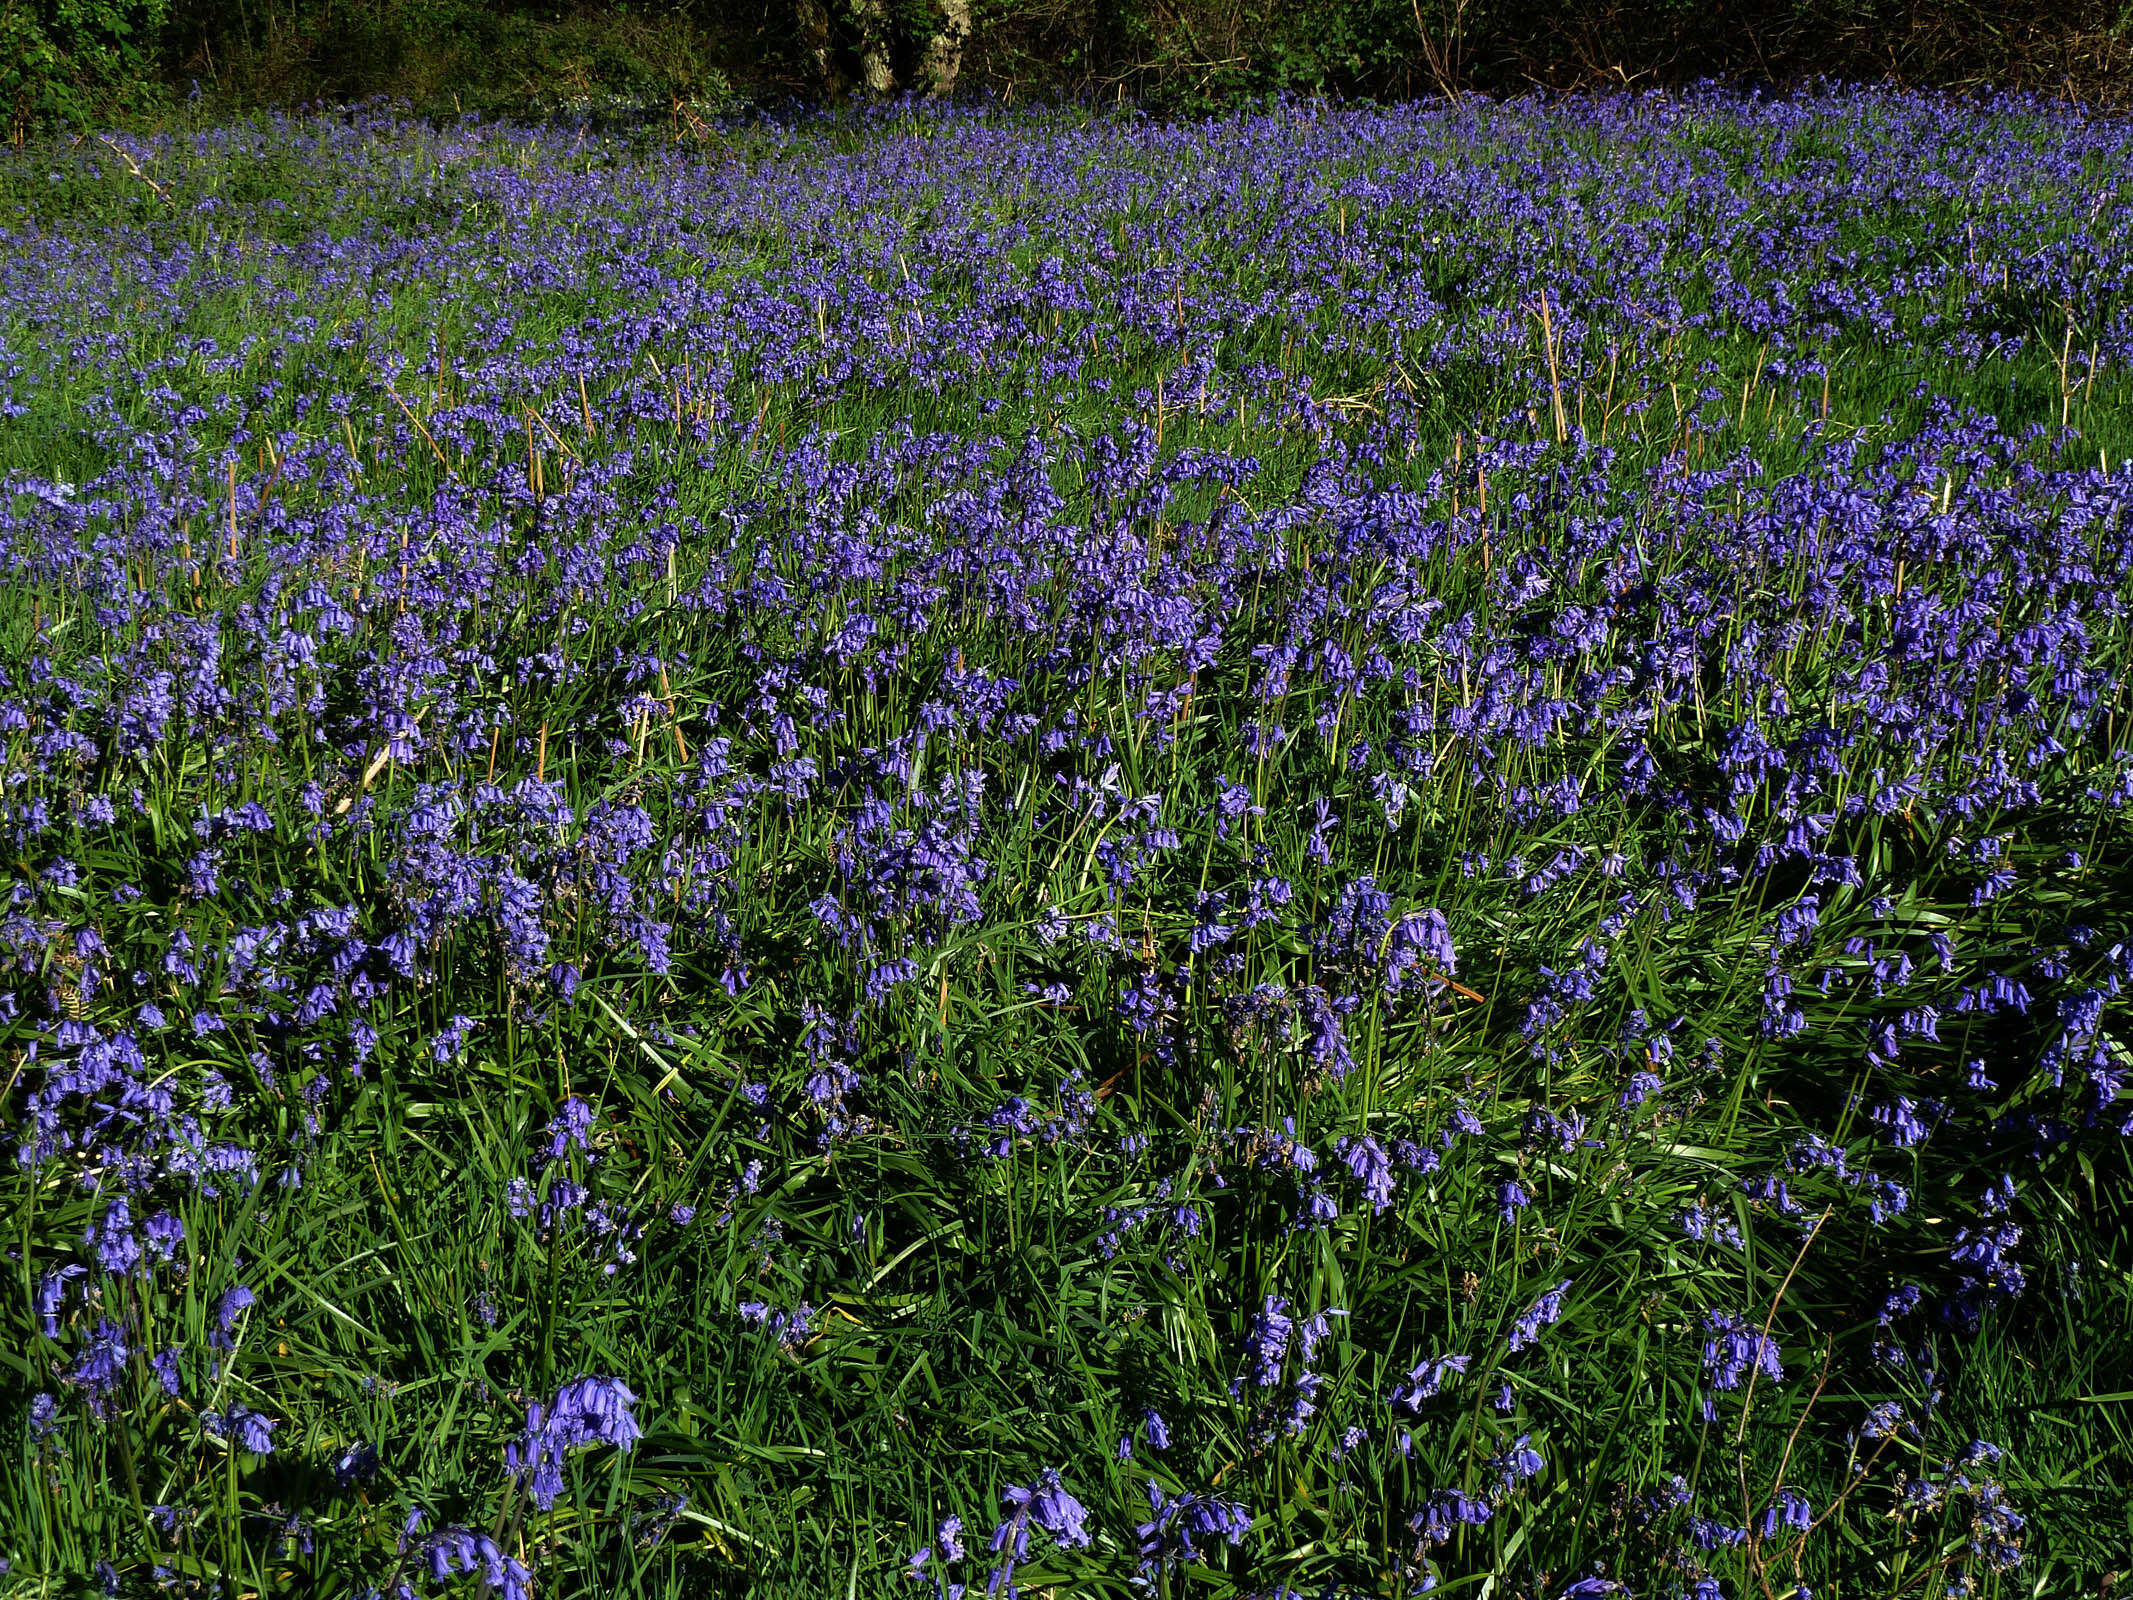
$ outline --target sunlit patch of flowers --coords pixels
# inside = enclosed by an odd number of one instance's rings
[[[1807,1593],[1898,1541],[1951,1594],[2079,1531],[2023,1497],[2021,1450],[1972,1439],[1961,1373],[2049,1292],[2086,1307],[2063,1200],[2133,1134],[2126,1042],[2133,473],[2111,459],[2133,347],[2121,124],[2037,106],[1839,94],[1765,103],[1710,96],[1386,109],[1285,106],[1207,126],[970,106],[730,128],[716,149],[355,114],[6,155],[111,200],[111,215],[19,215],[0,245],[0,500],[0,830],[9,851],[0,956],[15,1274],[7,1400],[34,1495],[0,1497],[0,1554],[21,1570],[174,1590],[240,1555],[287,1588],[528,1596],[655,1570],[689,1584],[1013,1595],[1095,1581],[1240,1594],[1427,1588],[1489,1571],[1548,1595]]]

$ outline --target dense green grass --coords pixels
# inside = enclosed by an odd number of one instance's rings
[[[1843,98],[1772,108],[1648,101],[1391,113],[1303,108],[1207,127],[945,113],[730,128],[707,149],[351,118],[22,151],[0,161],[6,566],[0,657],[27,715],[9,754],[18,895],[8,1117],[20,1137],[61,1017],[120,1027],[151,999],[172,1017],[144,1071],[258,1160],[259,1183],[143,1180],[186,1224],[178,1264],[86,1278],[51,1339],[33,1309],[39,1274],[85,1250],[118,1178],[71,1154],[10,1173],[9,1425],[0,1543],[21,1593],[70,1593],[107,1560],[128,1590],[349,1594],[414,1576],[406,1516],[490,1532],[554,1595],[919,1594],[904,1565],[945,1515],[965,1520],[976,1593],[1003,1490],[1056,1466],[1089,1512],[1089,1549],[1033,1543],[1026,1593],[1407,1593],[1421,1578],[1410,1519],[1434,1490],[1488,1491],[1491,1455],[1529,1432],[1548,1466],[1431,1556],[1446,1593],[1552,1596],[1594,1571],[1664,1595],[1708,1568],[1729,1595],[2091,1594],[2133,1559],[2133,1268],[2124,1141],[2040,1071],[2061,996],[2116,973],[2129,896],[2122,696],[2127,663],[2125,131],[2035,109]],[[447,837],[488,887],[422,942],[418,970],[299,1028],[276,1022],[330,964],[290,948],[288,993],[227,965],[238,930],[347,905],[371,942],[416,922]],[[986,864],[965,917],[929,877],[861,954],[816,913],[891,848],[844,835],[870,795]],[[572,1457],[568,1495],[539,1511],[501,1465],[532,1403],[586,1372],[630,1385],[644,1439]],[[1801,768],[1823,749],[1820,854],[1851,858],[1856,886],[1740,862],[1799,822],[1776,778],[1727,794],[1727,737],[1765,725]],[[1233,1388],[1267,1295],[1332,1318],[1309,1425],[1284,1432]],[[1326,932],[1362,875],[1449,923],[1458,988],[1385,990],[1388,943]],[[1949,1252],[1999,1173],[2015,1174],[2027,1288],[1965,1324]],[[1898,1516],[1900,1475],[1937,1483],[1973,1437],[2028,1522],[2021,1565],[1992,1571],[1960,1496]],[[1242,1503],[1251,1534],[1137,1576],[1148,1480]],[[671,967],[653,971],[599,878],[598,807],[641,807],[655,843],[619,857],[629,911],[673,922]],[[1809,1497],[1817,1525],[1703,1552],[1653,1495],[1680,1474],[1705,1516],[1750,1529],[1782,1484]],[[101,1315],[134,1329],[136,1384],[101,1416],[61,1377]],[[1338,1139],[1432,1140],[1476,1119],[1374,1210],[1334,1153]],[[1785,1376],[1712,1393],[1704,1317],[1722,1309],[1777,1338]],[[1986,604],[1975,662],[1907,657],[1905,593]],[[1496,695],[1652,715],[1521,739],[1448,721]],[[128,749],[121,708],[155,669],[230,695]],[[1887,664],[1920,695],[1960,678],[1978,717],[1914,736],[1872,708]],[[1352,998],[1342,1074],[1259,985]],[[537,882],[545,961],[517,960],[486,896],[509,869]],[[1813,1133],[1910,1191],[1900,1214],[1789,1156]],[[200,817],[253,801],[272,827],[228,839],[212,895],[190,873]],[[236,1400],[281,1420],[268,1458],[227,1449],[198,1419]],[[1869,1112],[1895,1092],[1950,1102],[1930,1140],[1894,1147]],[[1294,891],[1265,923],[1196,949],[1206,891],[1236,917],[1273,877]],[[642,1237],[512,1214],[580,1183]],[[1385,1403],[1418,1360],[1459,1350],[1472,1369],[1415,1415]],[[1868,1029],[1930,996],[1942,1033],[1876,1066]],[[1521,1023],[1596,939],[1595,994],[1528,1038]],[[2029,983],[2032,1015],[1955,1013],[1954,992],[1996,970]],[[1896,1283],[1924,1286],[1899,1367],[1872,1358],[1877,1314]],[[2033,773],[2037,794],[1960,813],[1974,757]],[[481,792],[555,782],[572,820],[544,826]],[[987,1156],[988,1116],[1017,1094],[1053,1124]],[[1775,961],[1796,973],[1797,1035],[1765,1032],[1764,980]],[[590,1146],[549,1161],[551,1122],[574,1095],[598,1111]],[[1879,996],[1860,939],[1913,954],[1917,988]],[[1550,659],[1525,649],[1584,607],[1611,632]],[[161,965],[177,928],[223,965],[192,986]],[[1566,1280],[1561,1322],[1512,1353],[1515,1319]],[[1582,862],[1539,892],[1501,870],[1576,847]],[[2020,630],[2073,615],[2086,635],[2017,659]],[[807,1089],[823,1050],[860,1075],[827,1109]],[[1918,1434],[1860,1440],[1867,1407],[1896,1400]],[[1918,779],[1916,802],[1844,814],[1886,777]],[[786,1345],[737,1308],[815,1309]],[[240,1283],[258,1298],[217,1351],[215,1305]],[[180,1396],[149,1388],[147,1352],[184,1351]],[[1795,947],[1771,929],[1811,891],[1821,919]],[[1698,1203],[1739,1228],[1738,1248],[1683,1231]],[[1484,671],[1444,624],[1518,648]],[[867,970],[894,955],[917,971],[873,1003]],[[332,1463],[365,1442],[380,1470],[337,1487]],[[1316,1179],[1270,1159],[1290,1118]],[[482,816],[424,833],[424,810],[453,797]],[[988,674],[1028,732],[981,720]],[[1992,838],[2018,881],[1979,902]],[[1740,1187],[1789,1175],[1797,1218]],[[1574,811],[1531,799],[1567,774],[1587,785]],[[1160,1454],[1135,1430],[1152,1404],[1176,1437]],[[316,634],[316,663],[292,665],[280,629]],[[549,959],[583,968],[568,1001],[541,975]],[[84,985],[81,926],[114,956]],[[2031,1110],[2068,1129],[2031,1157]],[[1345,681],[1325,646],[1388,672]],[[1657,788],[1620,775],[1641,741]]]

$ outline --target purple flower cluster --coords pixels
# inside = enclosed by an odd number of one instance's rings
[[[1317,1412],[1326,1376],[1314,1367],[1320,1348],[1333,1332],[1333,1319],[1347,1317],[1344,1309],[1329,1308],[1297,1321],[1284,1298],[1270,1294],[1252,1319],[1246,1342],[1247,1370],[1230,1385],[1233,1397],[1251,1397],[1256,1417],[1254,1430],[1263,1435],[1302,1433]]]
[[[563,1464],[568,1453],[594,1445],[609,1445],[628,1452],[642,1434],[632,1409],[638,1397],[618,1380],[606,1377],[584,1377],[563,1385],[551,1403],[530,1405],[524,1433],[507,1448],[505,1460],[534,1504],[546,1511],[564,1491]]]
[[[1243,1505],[1198,1492],[1181,1492],[1168,1497],[1153,1479],[1147,1486],[1152,1518],[1136,1528],[1142,1569],[1145,1574],[1173,1561],[1196,1561],[1202,1558],[1195,1541],[1223,1540],[1233,1546],[1241,1543],[1250,1530],[1252,1518]]]

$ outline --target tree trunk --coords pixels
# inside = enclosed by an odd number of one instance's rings
[[[814,88],[827,96],[834,97],[843,87],[833,51],[830,16],[824,0],[794,0],[794,32],[804,60],[812,73]]]
[[[971,30],[971,0],[940,0],[941,24],[927,47],[924,59],[930,93],[943,96],[952,92],[958,75],[963,49]]]
[[[890,54],[889,23],[886,0],[854,0],[853,9],[860,36],[861,77],[865,88],[874,95],[885,96],[895,92],[896,82]]]

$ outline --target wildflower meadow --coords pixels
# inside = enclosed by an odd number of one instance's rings
[[[605,127],[416,120],[384,107],[30,139],[0,151],[0,1065],[4,1075],[0,1594],[253,1597],[1466,1596],[1474,1600],[1875,1600],[2108,1595],[2133,1562],[2133,705],[2133,124],[2062,103],[1827,89],[1771,99],[1713,90],[1369,106],[1287,101],[1200,121],[994,102]]]

